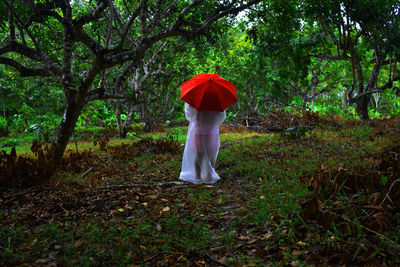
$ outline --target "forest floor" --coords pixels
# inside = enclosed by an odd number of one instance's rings
[[[177,141],[172,138],[146,139],[139,141],[110,140],[100,149],[94,149],[80,160],[79,172],[60,171],[48,182],[23,188],[2,189],[0,200],[0,265],[11,266],[88,266],[92,265],[151,266],[364,266],[398,266],[400,262],[400,189],[400,120],[395,118],[368,122],[319,123],[311,126],[304,121],[292,129],[278,133],[271,133],[268,129],[276,129],[279,125],[263,121],[257,132],[241,127],[221,126],[221,145],[216,167],[221,179],[213,185],[194,185],[178,182],[182,156],[184,139]],[[81,149],[89,144],[79,142]]]

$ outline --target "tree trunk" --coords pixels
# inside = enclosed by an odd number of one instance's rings
[[[4,119],[6,119],[6,111],[5,100],[5,96],[6,95],[2,94],[2,101],[3,115]]]
[[[343,110],[344,110],[348,107],[347,94],[347,89],[346,91],[343,95],[341,101],[341,105]]]
[[[120,103],[116,102],[118,101],[114,101],[113,100],[112,105],[117,121],[119,134],[120,138],[121,138],[125,139],[126,137],[127,131],[126,131],[124,126],[124,122],[121,118],[121,110]]]
[[[119,134],[120,138],[125,139],[126,139],[128,131],[128,129],[125,124],[124,122],[122,125],[119,125]]]
[[[67,98],[67,103],[62,120],[56,132],[54,140],[52,144],[54,158],[56,162],[59,162],[62,158],[67,145],[70,138],[74,129],[79,116],[83,107],[85,103],[84,98],[86,97],[80,94],[75,90],[69,90],[69,95]]]
[[[375,50],[375,63],[367,84],[364,90],[364,78],[363,78],[361,65],[357,57],[356,65],[358,80],[358,94],[362,94],[366,92],[370,92],[374,90],[376,86],[379,74],[382,67],[383,61],[381,57],[381,53],[377,50]],[[371,94],[360,95],[360,96],[356,97],[356,111],[358,115],[361,120],[369,120],[368,108],[371,98]]]
[[[378,111],[379,107],[379,103],[380,97],[381,97],[379,93],[374,93],[373,96],[375,103],[375,107]]]
[[[356,102],[356,107],[355,107],[357,114],[361,120],[369,120],[368,106],[370,101],[370,95],[365,95],[358,97],[355,102]]]

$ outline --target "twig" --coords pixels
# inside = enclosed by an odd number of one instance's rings
[[[186,255],[185,253],[173,252],[157,252],[157,253],[153,255],[148,257],[142,261],[138,262],[135,263],[142,264],[151,260],[158,256],[165,254],[172,255],[178,255],[182,256]]]
[[[150,187],[153,185],[145,184],[122,184],[118,185],[107,185],[98,187],[97,189],[121,189],[125,188],[142,187]]]
[[[393,182],[390,187],[388,191],[385,195],[385,197],[382,201],[379,206],[383,206],[382,205],[387,198],[393,203],[394,202],[390,199],[389,195],[393,186],[398,182],[400,182],[400,179],[398,179],[394,181]]]
[[[19,197],[19,196],[29,194],[27,193],[31,193],[45,189],[41,187],[35,187],[37,188],[32,188],[16,193],[15,194],[4,197],[4,199],[9,199],[5,201],[4,200],[3,205],[4,205],[9,203],[13,201]]]
[[[40,190],[44,188],[41,187],[33,187],[35,188],[30,188],[26,190],[16,193],[15,194],[4,197],[5,198],[10,198],[15,197],[29,193],[35,192]]]
[[[82,178],[88,174],[92,169],[94,167],[91,167],[83,173],[81,173],[83,174],[79,177]]]
[[[397,248],[400,248],[400,246],[389,239],[383,235],[371,229],[360,224],[360,227],[367,231],[376,235],[382,239],[388,241],[394,246]],[[339,215],[341,218],[350,223],[354,223],[349,219],[347,218],[342,215],[340,215],[336,213],[332,212],[328,210],[325,211],[334,215]]]
[[[156,254],[155,254],[145,259],[141,262],[139,263],[144,263],[151,260],[159,255],[158,253]]]
[[[217,260],[208,254],[208,252],[204,250],[204,253],[208,258],[209,259],[213,262],[225,267],[232,267],[232,265],[229,265]]]
[[[182,182],[172,181],[174,182],[170,182],[151,184],[127,184],[111,185],[107,185],[98,187],[97,189],[121,189],[125,188],[144,187],[168,187],[178,185],[186,185],[189,183]]]

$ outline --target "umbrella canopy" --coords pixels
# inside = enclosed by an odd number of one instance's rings
[[[223,111],[233,103],[237,102],[236,86],[232,83],[215,74],[206,74],[202,73],[195,76],[181,85],[181,95],[180,99],[186,102],[199,111]]]

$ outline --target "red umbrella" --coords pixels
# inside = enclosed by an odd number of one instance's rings
[[[181,84],[181,95],[180,99],[186,102],[199,111],[224,111],[229,106],[237,101],[236,86],[232,83],[215,74],[208,74],[200,73],[189,80]]]

